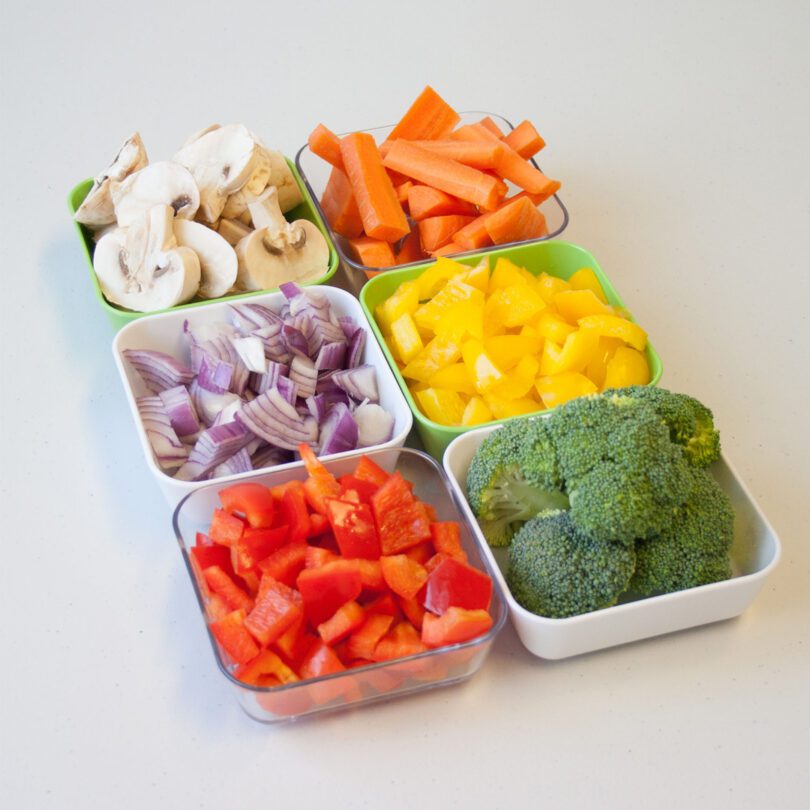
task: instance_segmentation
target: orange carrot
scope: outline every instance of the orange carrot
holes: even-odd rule
[[[504,143],[514,150],[521,157],[525,159],[531,158],[545,146],[545,142],[536,129],[528,120],[524,120],[503,138]]]
[[[541,212],[535,207],[530,199],[525,197],[516,200],[493,213],[486,219],[485,226],[486,230],[494,244],[503,244],[537,238],[548,233],[545,218]]]
[[[327,221],[334,231],[348,238],[353,238],[361,235],[363,231],[363,225],[355,198],[348,178],[343,171],[337,168],[333,168],[320,202]]]
[[[394,140],[398,138],[407,140],[430,139],[440,138],[450,132],[459,121],[460,117],[430,86],[426,86],[395,127],[386,140]]]
[[[485,116],[479,123],[495,135],[500,139],[503,139],[505,134],[497,124],[490,116]]]
[[[403,208],[403,210],[408,211],[408,194],[410,189],[414,187],[415,183],[411,180],[406,180],[395,187],[398,199]]]
[[[309,136],[308,140],[308,144],[312,152],[340,170],[344,169],[343,161],[340,150],[340,138],[334,133],[322,124],[318,124]]]
[[[451,255],[458,253],[464,252],[465,248],[462,247],[455,242],[451,242],[434,251],[432,251],[430,255],[434,258]]]
[[[388,242],[381,240],[373,239],[365,236],[355,239],[350,239],[349,243],[354,252],[357,259],[360,263],[368,267],[388,267],[392,266],[396,263],[393,251],[391,246]]]
[[[470,216],[458,215],[449,215],[445,216],[436,216],[421,220],[418,224],[422,248],[427,252],[434,251],[453,240],[453,235],[463,227],[471,222],[474,218]]]
[[[496,205],[492,208],[484,209],[487,210],[497,210],[502,204],[509,190],[508,185],[494,172],[489,170],[485,170],[484,173],[490,176],[495,180],[497,188],[497,195]]]
[[[408,192],[408,204],[411,217],[416,221],[431,217],[455,214],[471,216],[477,216],[477,210],[473,204],[448,194],[438,189],[422,185],[412,185]]]
[[[390,179],[385,170],[373,137],[369,133],[356,132],[344,137],[340,144],[341,154],[361,216],[365,232],[369,237],[390,242],[396,241],[406,235],[409,231],[408,223]]]
[[[480,169],[489,169],[497,167],[502,147],[499,142],[486,143],[480,142],[457,140],[422,140],[410,142],[415,145],[427,150],[472,167]]]
[[[499,198],[498,185],[494,178],[468,166],[432,153],[403,140],[393,142],[383,162],[386,167],[405,174],[414,179],[485,208],[491,209],[496,205]]]
[[[481,215],[456,232],[453,237],[453,241],[459,245],[464,250],[473,250],[491,245],[492,241],[486,229],[485,224],[487,218],[491,216],[493,212],[488,212]]]
[[[410,233],[401,243],[399,250],[396,254],[396,264],[400,265],[419,261],[426,258],[421,246],[418,228],[415,225]]]

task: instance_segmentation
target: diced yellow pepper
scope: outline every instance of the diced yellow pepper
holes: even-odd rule
[[[484,423],[493,420],[493,415],[483,400],[477,396],[472,396],[468,402],[463,413],[461,421],[462,426],[469,426]]]
[[[617,388],[634,385],[645,385],[649,383],[651,378],[650,369],[645,354],[629,347],[620,346],[615,352],[612,358],[608,361],[603,385],[604,389]]]
[[[420,300],[427,300],[435,296],[446,283],[455,276],[466,273],[468,267],[445,257],[439,257],[433,265],[427,269],[416,279],[418,286]]]
[[[582,374],[577,372],[569,371],[558,374],[540,377],[536,382],[535,387],[547,409],[554,407],[576,397],[598,392],[597,386],[589,379]]]
[[[536,356],[542,348],[543,340],[540,336],[525,335],[521,334],[509,334],[484,338],[484,347],[487,353],[502,370],[507,371],[517,365],[521,358],[528,356]]]
[[[480,290],[486,294],[488,290],[489,280],[489,270],[488,261],[485,257],[474,267],[468,270],[461,276],[461,280],[470,285]]]
[[[428,343],[422,351],[402,369],[402,374],[405,378],[426,382],[439,370],[458,361],[461,353],[458,343],[442,337],[436,337]]]
[[[491,293],[497,290],[511,286],[528,284],[533,287],[536,282],[536,277],[527,270],[516,265],[512,261],[500,256],[497,260],[489,281],[488,291]]]
[[[594,330],[599,335],[619,338],[637,350],[643,351],[647,343],[647,336],[645,331],[636,324],[615,315],[590,315],[579,320],[580,329]]]
[[[498,382],[504,378],[504,374],[486,353],[481,342],[471,339],[462,344],[461,353],[476,389],[479,393],[487,391]]]
[[[592,315],[607,315],[614,314],[612,308],[601,302],[592,290],[568,290],[557,294],[554,298],[554,304],[559,312],[569,323],[576,324],[580,318]]]
[[[435,331],[437,335],[443,335],[460,342],[467,335],[479,340],[483,337],[484,323],[484,306],[480,300],[469,299],[454,304],[441,314],[435,325]]]
[[[535,322],[535,326],[537,333],[546,339],[558,343],[564,343],[565,339],[571,334],[576,331],[576,327],[569,324],[558,314],[550,308],[542,311]]]
[[[547,304],[551,304],[555,296],[561,292],[572,288],[566,281],[550,275],[544,272],[537,279],[536,288],[540,295]]]
[[[527,397],[508,400],[496,396],[490,393],[485,393],[483,396],[484,401],[495,419],[501,419],[533,413],[543,409],[543,405],[537,401]]]
[[[590,267],[583,267],[575,272],[568,280],[569,283],[573,289],[578,290],[590,289],[603,303],[608,304],[606,296],[595,272]]]
[[[539,369],[539,362],[532,356],[527,355],[522,358],[514,369],[506,374],[504,379],[493,386],[491,390],[492,394],[497,397],[511,400],[526,397],[532,389]]]
[[[419,305],[419,297],[418,286],[415,281],[406,281],[401,284],[391,296],[375,308],[375,316],[383,332],[390,334],[392,323],[404,313],[414,313]]]
[[[584,372],[598,387],[602,388],[605,378],[608,361],[612,358],[617,348],[624,345],[623,341],[616,338],[604,337],[599,337],[599,344],[596,352]]]
[[[468,395],[474,395],[476,390],[469,372],[467,365],[462,362],[449,365],[435,373],[429,380],[430,386],[437,389],[446,389],[451,390]]]
[[[416,393],[415,398],[425,414],[432,421],[451,426],[460,425],[465,408],[465,404],[457,392],[428,388]]]
[[[442,289],[428,302],[418,307],[414,313],[414,320],[420,328],[434,330],[442,314],[459,301],[471,300],[483,303],[483,293],[475,287],[467,284],[454,277],[446,283]]]
[[[496,290],[489,295],[484,307],[484,318],[486,324],[491,319],[507,328],[511,327],[522,326],[544,309],[545,303],[538,293],[526,284],[520,284],[504,287]]]
[[[562,373],[568,371],[582,372],[591,361],[597,352],[599,341],[598,335],[590,330],[580,329],[568,336],[563,346],[548,340],[544,343],[540,366],[540,374],[544,376]]]
[[[396,356],[406,364],[412,360],[425,347],[410,313],[405,312],[391,324],[391,335],[390,342]]]

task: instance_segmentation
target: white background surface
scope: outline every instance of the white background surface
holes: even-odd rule
[[[810,482],[808,269],[810,92],[809,19],[807,3],[467,2],[150,4],[5,2],[0,10],[2,211],[2,397],[2,688],[0,804],[19,808],[432,807],[797,808],[807,805],[810,746],[810,553],[808,535]],[[151,157],[168,157],[189,133],[211,122],[241,121],[291,156],[318,120],[339,131],[393,122],[428,81],[459,109],[485,109],[535,121],[548,143],[540,164],[561,180],[572,221],[564,237],[591,250],[652,338],[665,364],[664,385],[695,394],[714,408],[726,449],[784,541],[783,562],[750,610],[737,620],[554,664],[531,658],[507,627],[479,675],[463,686],[286,727],[264,727],[244,717],[215,666],[162,498],[142,458],[110,353],[111,329],[94,299],[64,198],[75,182],[101,169],[127,134],[139,128]]]

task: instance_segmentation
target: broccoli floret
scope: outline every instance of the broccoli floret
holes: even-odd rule
[[[467,475],[467,492],[469,501],[490,546],[507,546],[516,529],[524,522],[546,509],[568,508],[568,499],[562,490],[562,479],[559,472],[555,448],[548,435],[545,419],[510,421],[492,433],[481,445],[473,459]]]
[[[715,429],[712,411],[693,397],[650,386],[633,386],[610,391],[611,394],[648,403],[664,421],[669,429],[671,441],[683,447],[688,460],[693,466],[706,467],[720,457],[720,441],[719,432]]]
[[[701,468],[690,468],[691,484],[689,495],[656,536],[637,542],[636,547],[636,570],[630,585],[631,590],[641,596],[677,591],[730,578],[731,574],[729,554],[733,538],[734,513],[729,498],[710,474]]]
[[[545,512],[525,523],[513,537],[509,554],[508,584],[516,600],[526,609],[544,616],[558,619],[612,606],[627,588],[634,571],[635,555],[633,547],[596,540],[584,534],[575,526],[568,511]]]

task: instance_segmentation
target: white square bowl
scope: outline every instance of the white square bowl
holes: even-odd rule
[[[742,613],[751,603],[778,562],[781,552],[779,539],[747,489],[725,456],[711,466],[710,471],[730,498],[735,512],[734,537],[731,553],[733,575],[731,579],[678,592],[621,603],[615,606],[564,619],[542,617],[523,608],[513,597],[504,576],[508,567],[508,549],[491,549],[487,543],[466,498],[466,477],[473,456],[483,440],[499,426],[491,426],[465,433],[454,440],[445,451],[443,463],[462,511],[472,527],[483,554],[487,557],[506,598],[513,624],[524,646],[536,656],[547,659],[560,659],[734,617]]]
[[[137,319],[121,329],[113,340],[112,349],[147,464],[172,510],[188,494],[215,481],[221,486],[255,475],[253,471],[196,482],[178,481],[160,468],[143,427],[135,399],[148,393],[142,379],[124,358],[123,351],[127,349],[160,350],[188,363],[188,351],[183,332],[184,321],[188,320],[191,327],[231,320],[229,303],[224,301],[183,311],[162,313]],[[412,414],[376,340],[358,300],[350,294],[338,288],[319,286],[318,291],[326,296],[337,317],[350,316],[367,334],[361,362],[375,366],[381,407],[394,416],[394,431],[390,441],[373,448],[402,447],[412,426]],[[249,303],[264,305],[278,312],[285,300],[281,292],[276,292],[251,298]],[[347,456],[372,448],[363,449],[323,457],[328,458]],[[292,466],[294,461],[267,469],[275,471]]]

